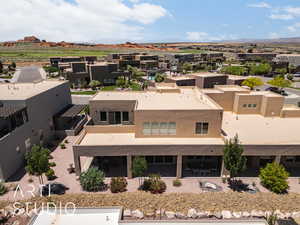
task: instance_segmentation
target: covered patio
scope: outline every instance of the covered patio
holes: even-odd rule
[[[76,136],[82,129],[84,125],[88,120],[87,116],[85,111],[88,106],[86,105],[69,105],[68,107],[54,117],[55,124],[55,128],[57,131],[61,131],[61,133],[65,133],[68,136]]]

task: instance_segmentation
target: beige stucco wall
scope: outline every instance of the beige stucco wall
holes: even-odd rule
[[[222,109],[218,110],[165,110],[141,110],[135,111],[136,137],[171,137],[169,136],[155,136],[143,135],[143,124],[146,122],[176,122],[176,135],[172,135],[172,137],[205,137],[203,138],[212,137],[220,137],[221,128],[222,122]],[[196,122],[208,122],[209,124],[208,135],[200,135],[195,133],[196,126]]]
[[[293,109],[295,110],[289,109],[283,109],[280,116],[284,118],[300,117],[300,109]]]
[[[283,96],[273,97],[267,96],[263,96],[262,102],[261,113],[263,116],[268,117],[276,116],[280,116],[282,108],[283,108],[284,102],[284,98]]]
[[[236,94],[234,101],[233,109],[233,113],[234,112],[238,114],[260,114],[262,102],[262,96],[260,95],[242,95]],[[256,104],[256,106],[255,108],[243,107],[244,104]]]
[[[222,93],[207,93],[207,95],[211,98],[217,103],[225,110],[223,111],[232,111],[233,109],[233,104],[235,93],[236,92],[226,92]]]

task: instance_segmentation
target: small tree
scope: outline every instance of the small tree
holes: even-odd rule
[[[250,77],[248,78],[242,82],[242,85],[247,86],[252,90],[254,90],[255,87],[263,85],[264,83],[261,78],[255,77]]]
[[[99,87],[101,84],[101,82],[97,80],[92,80],[89,84],[90,87],[94,90],[98,89],[96,88]]]
[[[287,79],[291,81],[293,81],[294,77],[292,74],[287,74]]]
[[[287,88],[285,87],[290,87],[292,84],[293,83],[289,80],[284,79],[283,77],[277,76],[275,78],[269,81],[268,80],[268,84],[278,87],[282,89]]]
[[[25,157],[26,161],[26,166],[25,168],[27,172],[31,175],[37,176],[39,177],[39,181],[42,185],[43,183],[43,179],[42,175],[47,172],[50,168],[49,158],[50,154],[50,151],[47,149],[37,145],[34,145],[31,150],[30,152],[26,153]]]
[[[243,148],[239,141],[237,134],[233,139],[227,140],[226,139],[224,150],[224,165],[226,169],[230,172],[230,179],[235,178],[238,174],[246,169],[246,158],[243,154]]]
[[[163,74],[157,73],[155,77],[155,82],[160,83],[164,81],[165,80],[165,76]]]
[[[16,68],[16,64],[17,63],[13,62],[8,66],[9,71],[14,71]]]
[[[275,71],[276,73],[284,75],[285,74],[288,72],[286,68],[279,68],[275,69]]]
[[[146,75],[145,72],[142,71],[135,67],[133,67],[129,65],[128,64],[127,69],[130,73],[131,75],[130,77],[133,79],[139,80],[140,78]]]
[[[133,176],[139,178],[139,183],[140,187],[142,183],[142,177],[144,177],[147,169],[147,162],[145,158],[146,157],[138,156],[136,157],[134,157],[132,168]]]
[[[189,63],[184,63],[182,67],[184,73],[186,73],[193,70],[193,65]]]
[[[86,172],[82,172],[80,176],[80,183],[84,191],[95,192],[100,190],[103,189],[104,185],[104,183],[105,175],[103,171],[99,170],[96,168],[89,168]]]
[[[119,87],[124,88],[129,87],[128,83],[126,79],[122,77],[119,77],[116,82],[116,85]]]
[[[285,193],[288,189],[289,188],[287,178],[288,180],[289,174],[282,165],[274,162],[266,165],[266,167],[261,169],[259,177],[263,186],[275,193],[280,194]]]

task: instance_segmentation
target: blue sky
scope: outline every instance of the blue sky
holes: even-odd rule
[[[270,0],[266,1],[248,0],[10,0],[1,5],[0,11],[1,41],[20,39],[26,35],[34,35],[50,41],[75,41],[113,43],[129,41],[144,42],[200,41],[213,41],[243,39],[258,39],[300,36],[300,0]]]

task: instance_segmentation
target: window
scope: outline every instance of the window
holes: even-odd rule
[[[252,107],[255,108],[257,107],[257,104],[252,104]]]
[[[161,123],[160,124],[160,134],[163,135],[168,135],[168,123],[164,122],[163,122]]]
[[[160,130],[159,123],[157,122],[153,122],[151,125],[151,134],[154,135],[159,135],[160,134]]]
[[[246,108],[247,106],[247,104],[243,104],[243,107]]]
[[[252,104],[248,104],[248,108],[251,108],[252,106]]]
[[[169,125],[168,134],[171,135],[176,135],[176,123],[174,122],[170,122]]]
[[[127,122],[129,121],[129,112],[122,112],[122,121]]]
[[[155,122],[149,123],[151,122],[147,122],[143,124],[143,134],[146,135],[175,135],[176,133],[176,123],[174,122],[164,122],[158,123],[160,122]]]
[[[196,134],[208,134],[208,128],[209,124],[206,122],[198,122],[200,123],[196,123]]]
[[[143,124],[143,134],[146,135],[151,135],[151,123],[147,122]]]
[[[100,114],[100,121],[105,122],[103,121],[107,121],[107,112],[101,111]]]

